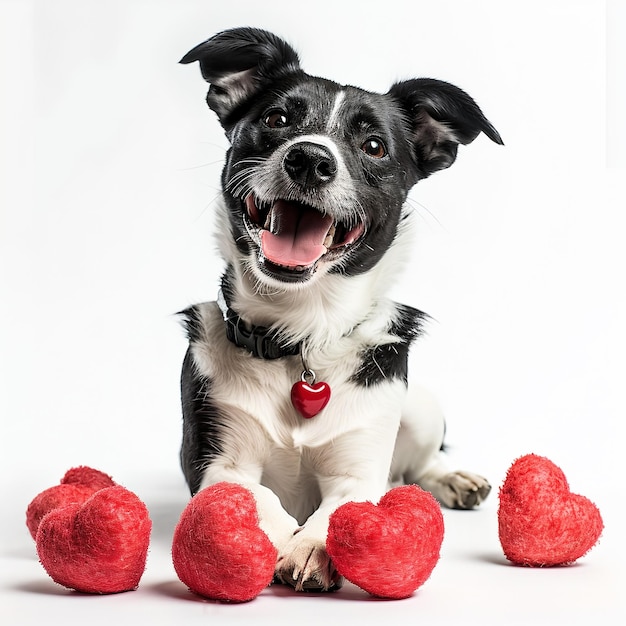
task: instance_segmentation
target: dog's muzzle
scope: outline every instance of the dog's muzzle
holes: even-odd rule
[[[278,158],[269,159],[260,166],[251,182],[250,191],[244,198],[246,228],[261,252],[257,261],[263,273],[285,282],[304,282],[315,272],[320,261],[336,262],[362,238],[366,230],[364,216],[358,210],[350,185],[346,183],[347,176],[330,146],[303,138],[286,146]]]

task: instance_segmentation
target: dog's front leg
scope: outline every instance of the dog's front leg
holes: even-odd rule
[[[348,502],[370,501],[377,502],[385,493],[395,434],[393,428],[385,432],[359,431],[345,434],[320,449],[306,452],[307,459],[316,471],[322,499],[318,508],[279,553],[276,573],[282,581],[292,585],[298,590],[327,590],[340,586],[340,579],[326,551],[326,542],[330,515],[340,506]]]

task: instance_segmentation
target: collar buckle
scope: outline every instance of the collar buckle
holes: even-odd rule
[[[278,340],[274,331],[270,328],[246,324],[228,305],[221,289],[218,294],[217,302],[222,312],[226,328],[226,334],[228,339],[237,346],[245,349],[256,357],[271,360],[288,356],[299,355],[301,346],[299,343],[294,345],[285,345]]]

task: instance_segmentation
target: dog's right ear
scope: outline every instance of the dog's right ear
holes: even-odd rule
[[[251,28],[238,28],[221,32],[192,49],[181,59],[180,63],[188,64],[199,60],[202,76],[211,85],[207,97],[208,106],[217,114],[224,128],[230,126],[229,117],[236,108],[247,100],[266,83],[282,75],[298,71],[300,67],[297,53],[282,39],[267,31]]]
[[[434,172],[449,167],[456,160],[458,144],[468,145],[482,132],[495,143],[502,145],[503,142],[498,132],[484,115],[474,100],[466,93],[454,85],[435,79],[419,78],[396,83],[388,93],[402,105],[409,124],[416,157],[423,176],[428,176]]]

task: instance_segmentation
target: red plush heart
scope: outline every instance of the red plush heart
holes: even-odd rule
[[[305,381],[298,381],[292,386],[291,393],[291,400],[293,405],[300,414],[305,418],[310,418],[320,413],[329,402],[331,393],[330,386],[325,382],[321,382],[311,385]]]
[[[84,466],[69,469],[62,479],[60,484],[45,490],[37,495],[28,505],[26,515],[26,523],[31,535],[35,539],[40,521],[48,513],[56,508],[64,507],[71,504],[82,504],[94,493],[100,489],[116,485],[111,477],[98,470]]]
[[[78,484],[60,484],[45,490],[38,494],[30,503],[27,508],[26,517],[26,523],[31,535],[35,540],[41,520],[54,509],[61,508],[71,505],[79,505],[85,502],[95,491],[90,487]]]
[[[375,596],[398,599],[408,597],[427,580],[438,561],[444,532],[443,516],[439,505],[433,496],[413,484],[392,489],[382,498],[377,506],[369,502],[348,503],[340,507],[331,515],[326,546],[327,551],[339,573],[358,586]]]
[[[136,495],[120,486],[115,486],[98,490],[82,504],[72,504],[50,511],[40,522],[36,537],[38,555],[43,566],[54,581],[69,588],[88,593],[115,593],[135,589],[144,571],[150,535],[151,523],[147,508]]]
[[[513,563],[530,566],[549,566],[570,564],[587,553],[597,542],[603,529],[603,523],[599,510],[587,497],[571,493],[567,480],[562,470],[548,459],[531,453],[516,460],[510,468],[499,494],[500,503],[498,512],[499,536],[505,556]]]
[[[67,471],[61,480],[61,484],[78,484],[91,487],[94,491],[105,488],[117,485],[110,476],[96,469],[86,466],[78,466]]]
[[[272,580],[277,559],[277,551],[265,533],[259,528],[256,503],[251,491],[232,483],[218,483],[201,491],[191,500],[182,514],[174,534],[172,549],[172,556],[175,569],[181,581],[197,594],[216,600],[236,602],[244,602],[255,598]]]

